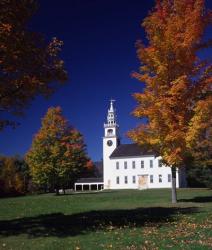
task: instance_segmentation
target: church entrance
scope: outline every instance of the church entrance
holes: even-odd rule
[[[148,187],[148,175],[139,175],[138,178],[138,188],[141,189],[147,189]]]

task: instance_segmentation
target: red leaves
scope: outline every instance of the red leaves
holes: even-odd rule
[[[94,166],[93,162],[90,160],[89,160],[86,165],[86,167],[88,170],[92,170]]]
[[[29,31],[27,28],[27,24],[36,9],[36,1],[2,0],[0,2],[0,52],[1,56],[0,61],[1,75],[0,98],[0,109],[6,112],[9,111],[16,115],[24,110],[25,106],[30,103],[33,98],[38,94],[42,94],[44,96],[49,96],[55,89],[55,82],[64,82],[67,78],[67,74],[64,69],[63,61],[59,57],[59,55],[63,42],[54,37],[50,43],[46,43],[41,34]]]

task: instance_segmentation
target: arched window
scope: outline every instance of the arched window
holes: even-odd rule
[[[107,132],[108,135],[112,135],[113,133],[113,129],[108,129]]]

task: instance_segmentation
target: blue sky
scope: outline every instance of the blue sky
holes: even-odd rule
[[[26,108],[25,116],[17,119],[21,125],[15,129],[7,128],[0,135],[0,154],[11,155],[17,154],[24,155],[30,147],[33,136],[40,128],[41,120],[50,106],[61,106],[65,117],[84,135],[85,141],[89,155],[94,160],[102,159],[102,148],[103,124],[105,121],[110,98],[116,99],[115,106],[117,110],[118,120],[120,127],[120,132],[122,139],[122,143],[130,142],[125,136],[126,132],[135,127],[140,121],[130,115],[136,104],[132,96],[133,93],[142,90],[143,85],[139,82],[131,77],[131,72],[136,71],[139,65],[136,55],[135,42],[139,39],[145,40],[144,30],[140,26],[141,22],[154,5],[154,0],[71,0],[67,1],[63,0],[46,0],[44,1],[39,1],[40,6],[30,25],[31,29],[45,34],[47,41],[55,36],[64,41],[64,44],[61,56],[65,63],[65,67],[68,72],[69,78],[68,82],[63,86],[52,96],[47,100],[41,97],[37,97],[30,106]],[[211,8],[212,2],[208,0],[206,5]]]

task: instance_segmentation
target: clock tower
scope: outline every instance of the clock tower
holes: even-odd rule
[[[103,170],[104,178],[104,187],[105,189],[109,189],[111,184],[111,179],[110,179],[112,172],[110,156],[119,144],[118,129],[118,125],[116,122],[116,112],[113,106],[114,100],[110,100],[110,107],[108,111],[107,118],[107,123],[104,124],[104,128],[103,147],[103,166],[104,172]]]

